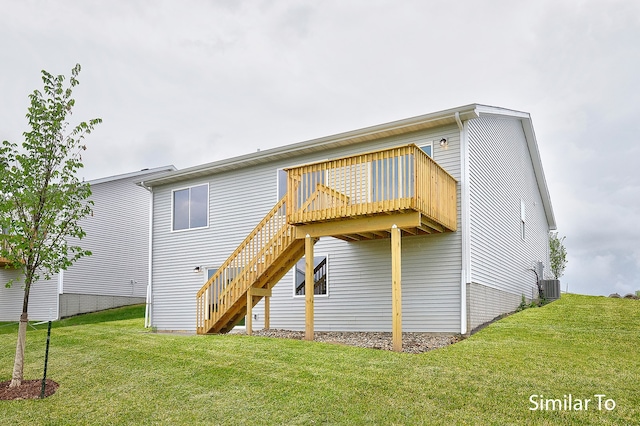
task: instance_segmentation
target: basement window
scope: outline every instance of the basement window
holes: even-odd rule
[[[208,226],[209,185],[205,184],[172,191],[172,230],[174,231],[190,229],[203,228]]]
[[[319,295],[324,296],[328,295],[328,256],[314,256],[314,295]],[[294,296],[305,296],[305,259],[304,257],[299,261],[297,262],[294,268]]]

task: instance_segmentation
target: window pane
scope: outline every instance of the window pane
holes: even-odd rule
[[[191,187],[190,208],[190,228],[194,228],[207,226],[207,219],[208,189],[208,185],[201,185],[196,187]]]
[[[429,145],[421,146],[420,149],[424,151],[429,157],[432,157],[432,146],[430,143]]]
[[[314,295],[327,295],[327,256],[314,256]],[[305,295],[305,257],[298,261],[294,268],[294,295],[299,296]]]
[[[173,195],[173,230],[189,229],[189,189],[185,189],[183,190],[175,191]]]
[[[295,287],[294,290],[296,295],[305,295],[305,262],[304,257],[299,261],[297,262],[295,268],[294,267],[295,272],[294,283]]]

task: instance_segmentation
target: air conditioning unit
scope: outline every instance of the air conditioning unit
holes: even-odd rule
[[[541,280],[541,287],[542,287],[545,299],[550,301],[559,299],[561,294],[560,289],[560,281],[556,279],[550,280]]]

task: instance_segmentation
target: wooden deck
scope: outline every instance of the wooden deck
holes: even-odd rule
[[[389,238],[392,225],[396,224],[406,236],[453,231],[457,228],[457,181],[415,144],[333,160],[320,162],[288,169],[287,221],[296,227],[296,238],[303,238],[308,234],[315,237],[332,236],[349,241],[382,238]]]
[[[313,245],[319,237],[329,236],[351,241],[385,238],[392,238],[393,255],[399,265],[400,236],[417,235],[455,231],[457,227],[457,181],[415,144],[405,146],[305,165],[287,169],[288,185],[287,193],[265,217],[198,292],[196,304],[196,329],[199,334],[227,332],[247,315],[247,333],[251,333],[251,310],[260,299],[265,297],[265,327],[268,327],[270,289],[306,254],[313,259]],[[313,262],[308,262],[305,283],[307,336],[313,336],[313,309],[314,275]],[[394,268],[394,312],[399,309],[400,268],[397,264]],[[394,342],[401,327],[401,314],[394,313]]]

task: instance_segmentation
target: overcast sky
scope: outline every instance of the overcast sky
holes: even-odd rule
[[[637,142],[640,88],[640,0],[566,1],[556,0],[516,1],[380,1],[376,0],[304,1],[140,1],[62,1],[0,0],[0,139],[22,142],[29,93],[41,87],[40,70],[68,75],[76,62],[82,65],[73,119],[86,120],[100,116],[104,121],[88,139],[83,174],[87,180],[171,164],[181,168],[477,102],[531,113],[560,234],[565,236],[569,262],[562,283],[563,290],[587,294],[628,293],[640,289],[640,146]]]

